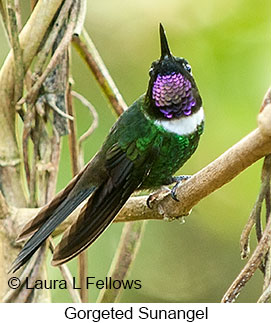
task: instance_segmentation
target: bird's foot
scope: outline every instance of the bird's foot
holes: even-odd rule
[[[185,181],[189,179],[190,177],[191,179],[191,175],[182,175],[180,176],[176,176],[172,177],[172,182],[175,183],[176,183],[172,189],[171,190],[171,196],[175,201],[179,202],[178,198],[177,197],[176,191],[180,183],[181,184]]]
[[[160,189],[153,193],[148,196],[147,201],[146,203],[149,208],[152,209],[152,205],[154,201],[162,199],[164,196],[168,195],[171,191],[170,189],[164,186],[160,188]]]

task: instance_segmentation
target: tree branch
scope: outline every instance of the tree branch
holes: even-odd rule
[[[98,114],[94,106],[84,97],[80,94],[74,91],[71,92],[71,93],[73,97],[74,97],[81,101],[82,104],[86,106],[89,110],[93,118],[93,121],[90,126],[86,132],[82,134],[78,141],[78,153],[79,163],[80,169],[82,169],[84,165],[84,158],[83,143],[94,131],[98,126],[98,122],[99,118],[98,119]]]
[[[119,115],[127,108],[127,106],[117,88],[109,73],[92,41],[89,36],[85,30],[83,30],[83,34],[85,41],[85,43],[81,38],[76,35],[73,36],[73,44],[88,66],[93,73],[98,83],[101,87],[106,97],[109,101],[115,112]]]
[[[124,280],[128,274],[132,264],[137,254],[138,249],[139,249],[142,236],[143,235],[146,222],[141,223],[139,222],[132,222],[126,224],[123,228],[122,234],[120,239],[119,246],[112,262],[107,276],[112,278],[112,280]],[[97,303],[109,303],[118,302],[121,295],[123,291],[123,288],[117,289],[107,289],[103,288],[98,296]]]
[[[19,42],[19,38],[18,34],[19,30],[17,18],[19,17],[18,13],[18,11],[16,15],[16,9],[14,0],[9,0],[7,9],[8,9],[9,26],[10,32],[10,36],[13,52],[15,65],[14,68],[15,73],[14,74],[15,79],[14,90],[14,104],[20,98],[23,92],[24,72],[24,67],[22,54],[22,50]]]

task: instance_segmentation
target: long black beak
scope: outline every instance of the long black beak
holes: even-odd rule
[[[161,56],[160,60],[163,60],[164,58],[172,56],[169,47],[168,42],[166,36],[165,31],[162,24],[160,22],[160,36],[161,52]]]

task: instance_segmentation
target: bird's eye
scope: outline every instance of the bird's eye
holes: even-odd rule
[[[183,66],[185,70],[189,72],[191,75],[192,70],[191,66],[188,64],[184,64]]]
[[[151,76],[152,73],[154,69],[152,66],[149,70],[149,75]]]

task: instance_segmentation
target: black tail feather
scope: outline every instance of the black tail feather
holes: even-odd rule
[[[71,197],[69,196],[59,205],[51,215],[32,236],[26,243],[12,265],[10,271],[15,272],[23,265],[28,261],[40,246],[48,237],[55,229],[58,225],[64,221],[92,192],[96,187],[92,187],[78,193],[78,194]]]
[[[114,219],[119,211],[125,203],[138,184],[130,183],[129,187],[125,187],[117,189],[109,188],[108,181],[96,190],[82,210],[77,220],[65,233],[61,241],[55,249],[52,264],[57,265],[64,263],[73,258],[95,241],[109,225]]]

